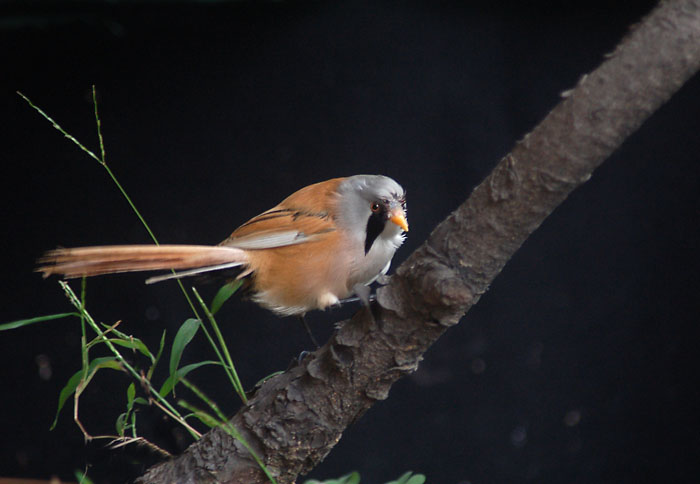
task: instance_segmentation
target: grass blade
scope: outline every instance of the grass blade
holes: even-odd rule
[[[210,337],[210,342],[215,350],[223,365],[226,372],[229,377],[236,392],[242,400],[244,404],[248,403],[245,391],[239,378],[226,344],[220,331],[217,323],[213,315],[209,309],[204,303],[196,288],[192,286],[192,290],[197,300],[204,311],[218,339],[220,350]],[[225,359],[225,361],[221,354],[222,352]]]
[[[227,284],[221,287],[217,293],[212,301],[210,310],[212,314],[216,314],[222,306],[242,285],[242,281],[238,280]]]
[[[50,427],[50,431],[54,429],[57,423],[58,417],[64,405],[67,400],[75,391],[82,378],[83,371],[79,370],[69,379],[67,383],[60,392],[59,397],[58,405],[55,417],[53,422]]]
[[[164,349],[165,343],[166,331],[164,330],[162,334],[161,339],[159,344],[159,348],[156,356],[152,363],[152,364],[147,373],[147,379],[150,380],[152,376],[156,366],[160,360]]]
[[[57,319],[73,316],[80,317],[79,313],[72,312],[68,313],[62,313],[31,318],[28,319],[18,320],[12,322],[0,324],[0,331],[14,329],[41,322]]]
[[[208,361],[204,361],[191,364],[178,369],[166,379],[158,392],[161,396],[167,395],[174,387],[180,379],[185,377],[190,372],[202,366],[209,365],[220,365],[220,362],[210,360]]]
[[[52,430],[55,428],[59,414],[65,403],[70,396],[75,393],[78,387],[82,382],[85,386],[89,382],[99,369],[104,368],[110,368],[119,370],[123,369],[115,357],[101,357],[94,360],[89,364],[86,378],[83,379],[84,370],[82,369],[76,372],[68,381],[60,393],[57,411],[53,422],[50,428]]]
[[[190,318],[184,322],[178,331],[173,342],[169,368],[171,377],[175,377],[181,358],[183,352],[185,348],[193,338],[200,326],[200,321],[196,319]]]

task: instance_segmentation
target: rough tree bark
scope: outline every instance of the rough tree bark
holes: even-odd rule
[[[416,369],[425,351],[476,302],[522,243],[574,188],[588,180],[595,169],[700,67],[700,0],[666,0],[633,29],[596,70],[582,77],[575,88],[562,94],[563,99],[552,112],[506,156],[455,212],[437,226],[427,241],[400,266],[388,285],[380,289],[372,312],[363,310],[341,325],[324,347],[304,359],[299,365],[267,381],[231,421],[274,474],[279,484],[288,484],[320,462],[341,438],[342,432],[377,401],[385,399],[393,382]],[[176,458],[149,469],[139,483],[263,483],[268,481],[243,446],[220,429],[214,429]]]

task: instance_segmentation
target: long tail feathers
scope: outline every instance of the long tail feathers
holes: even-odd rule
[[[35,270],[46,277],[56,274],[69,278],[124,272],[176,269],[189,269],[181,273],[151,278],[146,282],[151,283],[172,278],[186,276],[244,265],[248,262],[245,252],[238,248],[223,246],[173,245],[127,245],[125,246],[107,246],[72,248],[61,248],[47,252],[37,261],[42,265]]]

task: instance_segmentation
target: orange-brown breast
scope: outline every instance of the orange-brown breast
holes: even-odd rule
[[[335,216],[337,197],[337,188],[344,178],[337,178],[305,187],[289,196],[275,207],[253,218],[236,229],[221,245],[235,245],[237,240],[263,234],[295,230],[312,239],[299,244],[273,248],[247,250],[249,261],[249,269],[253,271],[252,289],[259,303],[278,312],[284,312],[281,307],[315,309],[318,305],[319,297],[329,292],[339,298],[347,297],[352,290],[347,285],[351,263],[346,259],[350,251],[344,250],[347,239],[335,225]],[[306,312],[299,309],[295,312]]]

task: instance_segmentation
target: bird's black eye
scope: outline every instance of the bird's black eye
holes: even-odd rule
[[[379,203],[375,202],[374,201],[371,205],[371,211],[376,213],[377,212],[380,210],[380,206]]]

